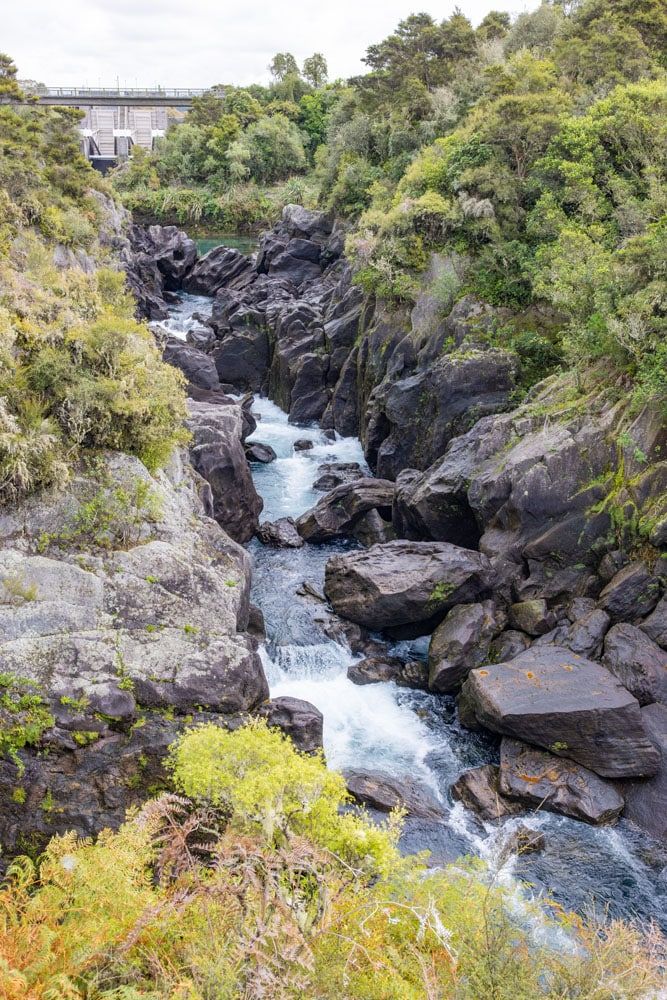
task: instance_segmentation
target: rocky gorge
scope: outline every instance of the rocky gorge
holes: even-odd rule
[[[307,750],[322,743],[333,766],[344,766],[352,794],[373,809],[407,808],[406,843],[433,848],[436,859],[472,850],[499,850],[520,817],[541,826],[546,811],[567,817],[591,852],[601,849],[592,828],[618,822],[639,845],[635,855],[654,856],[636,878],[649,883],[667,842],[667,428],[659,409],[633,409],[621,385],[580,384],[574,374],[560,374],[534,386],[522,400],[520,360],[494,344],[492,331],[503,317],[471,296],[444,305],[428,282],[410,312],[369,300],[355,283],[344,254],[344,233],[324,214],[288,205],[278,226],[262,238],[255,258],[221,246],[200,257],[192,240],[174,227],[133,227],[121,251],[139,314],[150,321],[165,358],[185,375],[190,447],[162,473],[151,477],[137,460],[105,456],[100,469],[83,470],[65,494],[26,501],[1,520],[5,625],[0,649],[3,673],[40,690],[43,731],[35,747],[19,746],[0,766],[1,840],[10,851],[71,826],[85,834],[119,822],[127,807],[164,783],[162,756],[178,729],[193,719],[214,718],[231,727],[249,712],[267,715]],[[372,703],[357,702],[355,737],[359,743],[327,745],[327,727],[349,737],[349,717],[339,725],[303,668],[304,656],[325,659],[330,683],[341,685],[341,669],[370,699],[392,690],[389,726],[364,744],[356,729],[371,728]],[[563,861],[548,837],[545,858],[530,874],[557,891]],[[435,743],[455,739],[438,766],[423,766]],[[402,736],[395,728],[417,735],[395,755],[377,746]],[[109,521],[96,514],[101,491],[115,508]],[[419,712],[433,721],[428,739],[418,727]]]

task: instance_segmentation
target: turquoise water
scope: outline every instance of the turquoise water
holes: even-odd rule
[[[246,254],[253,254],[257,248],[258,241],[256,237],[229,233],[209,234],[194,238],[199,254],[202,255],[214,248],[222,245],[234,249],[238,250]]]

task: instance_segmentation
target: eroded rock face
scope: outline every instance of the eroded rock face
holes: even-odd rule
[[[576,761],[604,777],[650,776],[656,773],[661,758],[645,731],[638,702],[604,667],[560,647],[541,646],[532,648],[510,661],[473,670],[464,684],[463,697],[472,708],[479,723],[495,732],[520,739]]]
[[[135,226],[131,228],[130,239],[133,250],[144,262],[155,265],[162,278],[163,288],[173,292],[181,288],[184,280],[195,263],[197,256],[196,243],[175,226],[152,225],[146,228]]]
[[[564,759],[512,739],[504,738],[502,742],[499,778],[499,789],[502,794],[537,809],[544,809],[570,816],[592,824],[601,824],[615,822],[624,807],[624,800],[612,783],[605,781],[596,774],[571,760]]]
[[[0,839],[9,851],[28,830],[52,833],[71,828],[86,834],[121,821],[127,808],[155,784],[166,744],[174,738],[181,718],[205,708],[223,721],[255,708],[268,697],[268,687],[254,641],[248,635],[250,569],[248,555],[206,514],[200,495],[201,483],[188,464],[175,457],[167,471],[152,477],[137,459],[112,453],[105,457],[105,471],[76,476],[64,492],[42,494],[6,511],[0,522],[2,553],[0,559],[0,672],[34,684],[55,718],[55,728],[44,733],[40,744],[20,752],[31,787],[23,810],[3,796],[22,784],[14,762],[0,764]],[[80,518],[81,505],[112,503],[118,487],[131,499],[116,511],[109,529]],[[42,824],[33,796],[44,797],[49,790],[54,807]],[[151,710],[168,708],[176,724]],[[146,727],[131,728],[140,717],[146,717]]]
[[[325,577],[325,593],[337,614],[372,629],[382,629],[405,625],[419,625],[427,632],[431,624],[441,619],[445,612],[457,604],[474,600],[493,586],[493,573],[489,561],[482,554],[445,543],[394,541],[364,551],[335,556],[327,562]]]
[[[250,281],[254,270],[251,258],[241,252],[223,246],[219,246],[212,249],[195,263],[188,276],[183,282],[183,288],[187,293],[212,296],[222,287],[234,283],[237,288],[244,280]]]
[[[372,449],[371,458],[379,476],[393,479],[406,467],[425,469],[441,456],[452,438],[468,430],[479,417],[506,409],[515,384],[516,363],[511,355],[496,351],[479,352],[461,356],[443,357],[425,370],[399,380],[380,385],[373,396],[375,428],[383,427],[389,431],[378,444],[366,442]]]
[[[234,403],[222,405],[190,400],[188,404],[188,426],[193,436],[190,454],[193,466],[211,488],[213,500],[213,515],[218,522],[237,542],[248,542],[256,532],[263,503],[255,488],[243,448],[244,418],[242,407]]]
[[[371,511],[376,511],[390,519],[395,485],[389,481],[371,478],[361,478],[338,486],[322,498],[315,507],[306,512],[297,519],[297,529],[304,540],[315,543],[322,543],[344,535],[350,534],[361,519]]]

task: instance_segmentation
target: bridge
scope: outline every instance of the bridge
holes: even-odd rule
[[[192,106],[193,99],[201,96],[206,92],[202,89],[180,88],[159,88],[152,89],[120,88],[45,87],[35,94],[40,104],[62,106],[71,106],[80,108],[117,106],[132,107],[173,107],[186,110]]]
[[[30,104],[75,107],[86,112],[78,127],[81,137],[82,151],[93,165],[103,173],[112,166],[130,157],[133,145],[152,151],[156,140],[164,136],[168,126],[167,108],[185,112],[192,107],[193,99],[205,94],[203,89],[158,87],[153,89],[123,88],[40,87],[30,95]]]

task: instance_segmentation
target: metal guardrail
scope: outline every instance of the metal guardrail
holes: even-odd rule
[[[205,93],[205,89],[179,88],[117,88],[63,87],[47,87],[36,92],[40,96],[63,98],[71,98],[82,97],[88,99],[96,97],[106,99],[122,97],[135,98],[157,98],[163,100],[171,98],[183,98],[190,99],[201,96]]]

